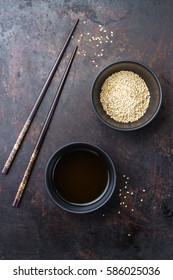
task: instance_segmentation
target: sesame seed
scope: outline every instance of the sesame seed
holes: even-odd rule
[[[127,208],[127,205],[125,205],[125,208]]]
[[[123,175],[123,177],[126,177],[126,175]]]
[[[143,200],[144,199],[141,199],[141,203]]]
[[[145,192],[145,189],[143,189],[143,192]]]
[[[86,22],[87,21],[82,22],[85,24]]]
[[[135,209],[131,209],[132,213],[134,210]]]
[[[126,191],[127,194],[129,194],[129,191]]]
[[[127,180],[129,180],[129,177],[126,177]]]
[[[131,195],[133,195],[133,192],[131,192]]]
[[[95,66],[98,67],[98,65]]]
[[[123,197],[126,198],[126,196]]]
[[[128,234],[129,238],[131,235],[129,232]]]
[[[118,211],[118,214],[120,214],[120,211]]]
[[[113,41],[110,41],[110,43],[113,43]]]
[[[90,35],[89,31],[87,34],[88,35]]]
[[[127,189],[127,186],[123,187],[126,189]]]

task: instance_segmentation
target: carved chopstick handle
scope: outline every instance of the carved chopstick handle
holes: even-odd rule
[[[4,165],[2,172],[3,174],[7,174],[8,171],[17,153],[24,138],[28,130],[31,123],[31,120],[28,119],[25,123],[17,139],[15,144],[14,145],[8,158]]]
[[[12,206],[17,207],[18,207],[20,201],[26,186],[28,181],[34,165],[38,154],[38,150],[34,150],[32,154],[28,165],[25,172],[22,180],[20,184],[16,195],[13,203]]]

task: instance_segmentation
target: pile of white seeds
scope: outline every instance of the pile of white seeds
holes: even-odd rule
[[[131,71],[124,71],[124,70],[115,73],[108,77],[105,81],[102,87],[100,95],[100,100],[104,109],[108,115],[116,121],[123,123],[127,123],[136,121],[140,119],[145,113],[149,105],[150,99],[150,94],[147,86],[144,80],[137,74]]]

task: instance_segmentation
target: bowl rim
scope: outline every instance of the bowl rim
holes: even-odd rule
[[[103,206],[111,197],[115,189],[116,185],[117,176],[115,167],[113,162],[109,155],[102,149],[96,145],[90,143],[84,142],[72,142],[62,146],[54,152],[50,158],[49,159],[46,166],[45,173],[45,183],[47,191],[54,203],[64,210],[68,212],[79,214],[83,214],[95,211]],[[112,174],[112,182],[106,190],[104,195],[100,197],[101,198],[88,205],[74,205],[69,203],[65,201],[60,197],[60,200],[64,202],[62,204],[57,201],[53,195],[50,188],[54,189],[53,188],[48,186],[51,180],[50,177],[50,171],[49,171],[51,163],[56,160],[57,161],[59,153],[64,151],[65,153],[69,151],[65,150],[71,147],[75,149],[76,148],[80,148],[79,146],[81,146],[81,148],[85,148],[84,147],[92,150],[92,149],[96,151],[105,157],[109,163]],[[69,205],[72,207],[70,208],[66,207],[64,205]]]
[[[113,129],[121,131],[132,131],[137,130],[144,127],[148,124],[155,118],[158,113],[158,112],[160,109],[162,102],[163,95],[161,85],[159,79],[152,69],[144,63],[137,60],[129,59],[127,60],[119,60],[115,62],[111,63],[107,65],[99,71],[99,72],[94,79],[94,80],[91,87],[91,93],[90,95],[92,107],[94,111],[97,116],[101,121],[103,123],[107,126]],[[121,63],[128,63],[137,64],[145,68],[154,78],[158,86],[159,90],[159,102],[157,107],[153,115],[146,121],[142,124],[132,128],[122,128],[115,126],[112,125],[106,122],[98,113],[94,105],[93,98],[93,90],[97,80],[102,73],[107,69],[112,66]]]

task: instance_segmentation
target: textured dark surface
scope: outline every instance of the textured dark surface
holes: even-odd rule
[[[173,259],[173,157],[173,116],[172,112],[173,94],[173,40],[172,33],[173,11],[173,1],[162,1],[124,1],[65,1],[0,0],[0,117],[1,121],[0,154],[0,165],[1,169],[30,111],[52,65],[75,19],[79,16],[80,22],[68,49],[36,117],[8,175],[0,175],[0,259]],[[96,117],[90,104],[90,90],[95,75],[106,65],[114,61],[127,58],[139,60],[151,67],[159,77],[163,91],[163,102],[160,112],[154,121],[145,128],[130,133],[116,131],[104,126]],[[115,165],[118,177],[116,190],[112,198],[103,208],[90,214],[78,215],[67,213],[56,206],[51,200],[46,191],[44,180],[45,167],[49,158],[59,147],[74,141],[83,141],[97,145],[108,153]],[[72,67],[62,95],[40,153],[19,209],[15,209],[11,205],[26,167],[45,117],[54,95],[67,59],[76,43],[79,45],[79,50]],[[100,47],[91,37],[101,36],[101,32],[104,36],[103,56],[98,56]],[[103,25],[106,34],[101,31],[99,25]],[[104,37],[109,34],[108,43]]]

